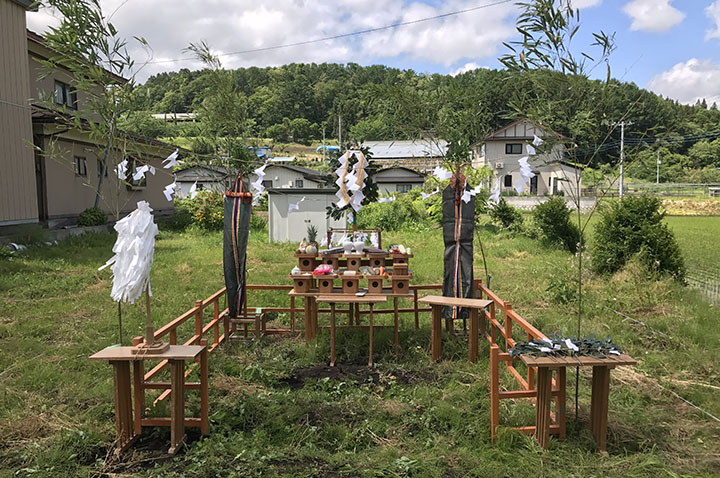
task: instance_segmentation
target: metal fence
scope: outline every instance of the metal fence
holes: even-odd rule
[[[710,270],[705,270],[697,268],[694,268],[687,271],[686,279],[689,286],[700,290],[704,297],[716,304],[720,303],[720,271]]]
[[[720,183],[625,183],[624,188],[625,195],[633,195],[647,193],[653,195],[668,197],[718,196],[720,193]],[[604,185],[597,188],[590,187],[582,189],[583,195],[588,195],[599,194],[599,190],[605,191],[608,185]],[[609,197],[617,197],[619,192],[617,182],[604,194]]]

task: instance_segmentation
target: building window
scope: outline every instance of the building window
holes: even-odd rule
[[[103,165],[102,160],[98,159],[97,160],[97,175],[99,178],[103,169]],[[107,167],[104,172],[104,176],[107,177],[108,175]]]
[[[296,179],[294,183],[295,184],[295,188],[302,188],[304,187],[304,183],[302,179]]]
[[[508,154],[522,154],[522,144],[520,143],[506,143],[505,148],[505,153]]]
[[[86,158],[77,156],[74,156],[74,170],[76,175],[85,177],[87,174],[87,165]]]
[[[263,187],[267,189],[268,188],[272,188],[273,186],[273,181],[271,180],[263,180],[262,183]]]
[[[58,105],[62,105],[70,109],[77,109],[77,94],[75,90],[71,88],[68,84],[55,80],[55,103]]]
[[[413,187],[413,185],[411,184],[398,184],[397,187],[397,191],[400,192],[405,193],[410,191]]]
[[[507,187],[512,187],[512,175],[510,174],[504,176],[504,186]]]

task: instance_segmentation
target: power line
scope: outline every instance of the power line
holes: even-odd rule
[[[269,51],[311,44],[360,35],[381,31],[398,27],[411,25],[459,15],[466,13],[513,2],[514,0],[499,0],[494,2],[465,9],[439,14],[434,16],[377,27],[341,34],[302,41],[265,47],[218,54],[217,57],[222,57]],[[178,59],[149,61],[150,64],[169,63],[183,61],[191,61],[196,60],[193,58],[182,58]]]

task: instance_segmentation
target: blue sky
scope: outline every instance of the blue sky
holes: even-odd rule
[[[200,66],[181,52],[190,42],[207,41],[227,67],[252,66],[271,66],[294,62],[354,62],[362,64],[381,64],[423,72],[453,73],[479,67],[500,68],[497,57],[506,51],[501,42],[517,39],[514,25],[519,10],[512,1],[453,16],[353,37],[269,51],[233,55],[227,53],[286,44],[435,16],[449,12],[486,6],[498,0],[189,0],[101,0],[105,13],[113,12],[113,22],[123,35],[131,39],[134,35],[146,37],[152,47],[151,55],[131,43],[132,53],[138,65],[150,61],[138,74],[139,81],[156,72]],[[600,30],[616,34],[617,49],[610,58],[613,76],[686,103],[694,103],[698,97],[720,102],[720,0],[572,0],[581,10],[581,35],[575,40],[579,48],[589,46],[591,32]],[[57,20],[51,11],[28,13],[28,28],[40,32]],[[604,76],[604,67],[597,70]]]

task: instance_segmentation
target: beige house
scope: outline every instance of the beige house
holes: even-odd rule
[[[521,178],[519,160],[529,155],[529,164],[536,176],[522,187],[522,194],[540,196],[554,194],[561,194],[574,197],[578,190],[578,182],[582,171],[564,160],[564,142],[567,138],[528,120],[518,120],[496,131],[474,146],[472,152],[472,162],[474,167],[487,166],[492,169],[499,183],[501,191],[515,191],[515,186]],[[536,136],[544,140],[549,149],[538,154],[530,156],[528,150]]]
[[[74,223],[79,213],[94,205],[101,167],[103,141],[91,137],[88,131],[71,127],[53,109],[52,103],[64,104],[68,111],[81,110],[88,104],[82,93],[73,91],[71,73],[61,69],[45,75],[38,60],[50,58],[51,52],[45,45],[41,36],[26,30],[25,12],[33,1],[0,0],[0,70],[5,74],[0,74],[0,168],[0,226],[27,223],[39,223],[51,227]],[[100,193],[100,207],[112,217],[132,211],[140,200],[148,201],[157,214],[170,213],[174,204],[166,199],[163,192],[165,186],[173,181],[172,174],[161,166],[161,161],[175,148],[163,142],[126,133],[112,151]],[[129,160],[129,176],[141,163],[155,167],[156,175],[146,174],[145,181],[125,183],[120,180],[112,169],[125,157]]]

